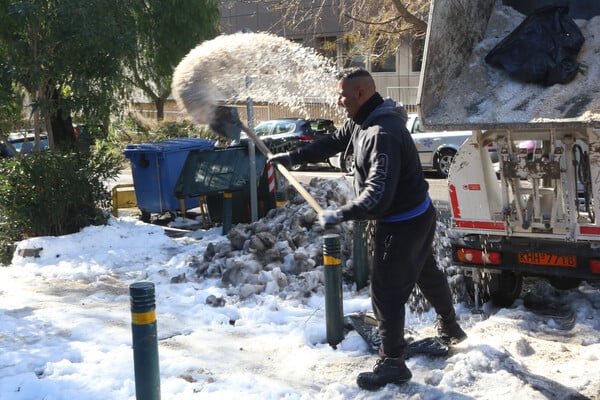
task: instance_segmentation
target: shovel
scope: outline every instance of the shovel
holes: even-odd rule
[[[214,112],[210,127],[213,131],[223,136],[232,140],[239,140],[241,131],[244,131],[254,143],[261,153],[263,153],[269,160],[273,155],[261,139],[256,134],[253,130],[243,124],[240,120],[236,108],[224,106],[216,106]],[[310,194],[283,165],[276,163],[277,169],[300,194],[318,214],[323,209]]]

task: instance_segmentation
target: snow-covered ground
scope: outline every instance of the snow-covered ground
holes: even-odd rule
[[[574,313],[555,317],[531,311],[520,298],[511,309],[496,309],[486,305],[484,318],[472,313],[465,297],[456,297],[461,322],[470,337],[444,358],[413,357],[407,363],[414,375],[411,382],[402,386],[389,385],[376,392],[361,391],[355,383],[357,373],[371,369],[375,359],[360,336],[351,330],[335,349],[327,344],[323,276],[321,257],[322,231],[315,219],[316,215],[301,199],[295,198],[254,224],[234,226],[229,237],[221,235],[221,228],[198,230],[172,238],[161,227],[142,223],[135,218],[126,216],[111,220],[107,226],[89,227],[74,235],[32,238],[19,243],[18,250],[42,248],[39,257],[14,257],[12,265],[0,269],[0,400],[62,400],[135,399],[129,284],[142,280],[155,283],[161,395],[163,399],[508,399],[600,399],[600,292],[598,287],[583,283],[577,290],[557,291],[542,282],[529,282],[527,295],[542,297],[556,304],[567,304]],[[333,181],[314,180],[308,189],[321,204],[331,206],[345,201],[350,189],[342,177]],[[348,261],[343,286],[344,313],[370,311],[368,288],[357,291],[348,275],[352,268]],[[417,337],[432,334],[433,311],[409,314],[407,324]],[[352,224],[341,226],[342,258],[349,259]],[[441,264],[452,269],[447,259],[440,257]],[[191,222],[178,219],[178,227]],[[458,275],[450,277],[456,287]]]

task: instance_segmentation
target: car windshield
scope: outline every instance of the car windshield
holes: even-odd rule
[[[276,123],[275,131],[274,129],[273,135],[274,134],[280,134],[284,133],[293,132],[295,127],[294,123],[290,121],[280,121]]]
[[[331,132],[335,131],[335,127],[333,121],[329,120],[311,120],[310,123],[311,129],[316,132]]]
[[[274,124],[274,121],[268,121],[258,124],[255,128],[255,132],[258,136],[262,136],[270,134],[271,131]]]
[[[255,133],[259,136],[263,136],[281,134],[287,133],[294,132],[296,125],[294,121],[282,120],[273,120],[271,121],[266,121],[257,125],[255,129]]]

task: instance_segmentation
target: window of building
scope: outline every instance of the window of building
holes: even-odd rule
[[[396,72],[396,56],[395,52],[392,54],[389,53],[396,50],[391,50],[389,44],[387,47],[386,45],[387,38],[380,36],[374,45],[372,50],[370,59],[371,63],[371,72]]]
[[[422,68],[423,58],[424,54],[425,38],[424,36],[418,37],[413,36],[411,43],[411,61],[412,72],[420,72]]]
[[[343,64],[344,68],[355,67],[359,67],[366,68],[366,57],[367,51],[365,43],[363,42],[358,34],[348,34],[344,36],[343,47]]]
[[[318,53],[326,57],[331,59],[335,62],[337,58],[337,38],[334,36],[327,36],[323,37],[315,37],[315,47]]]
[[[388,55],[390,56],[379,57],[372,60],[371,65],[371,72],[396,72],[396,55]]]

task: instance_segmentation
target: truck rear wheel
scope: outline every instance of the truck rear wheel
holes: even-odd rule
[[[522,275],[509,271],[503,271],[499,274],[492,274],[489,286],[490,294],[490,298],[493,304],[498,307],[510,307],[519,296],[522,288]]]
[[[511,271],[503,271],[500,273],[483,273],[481,281],[478,285],[480,302],[484,303],[491,300],[494,305],[498,307],[510,307],[519,296],[522,288],[522,276]],[[467,292],[473,301],[475,300],[475,283],[472,277],[465,275],[464,278]]]

